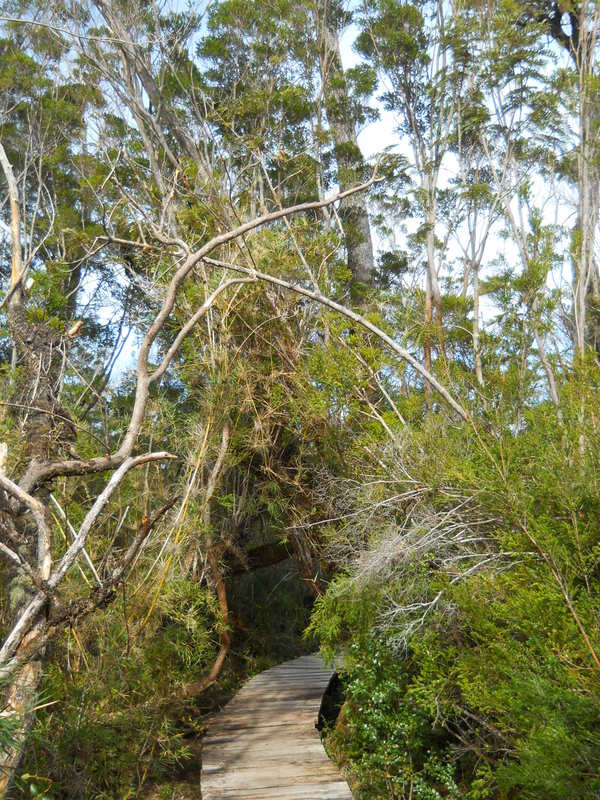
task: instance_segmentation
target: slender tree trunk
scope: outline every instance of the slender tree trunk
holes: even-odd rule
[[[435,323],[440,355],[445,359],[445,350],[441,292],[439,284],[435,254],[435,227],[437,211],[435,193],[435,179],[428,174],[425,186],[428,197],[428,206],[425,219],[427,228],[426,233],[426,248],[428,279],[428,283],[432,306],[430,318],[428,324]]]
[[[362,182],[364,175],[364,161],[357,141],[356,122],[342,66],[337,18],[328,1],[324,0],[320,5],[318,20],[322,38],[323,79],[326,111],[334,143],[339,187],[342,192]],[[339,211],[346,243],[348,266],[355,282],[367,285],[371,283],[374,264],[373,247],[365,194],[350,196],[341,202]]]
[[[199,681],[187,685],[183,691],[183,695],[188,698],[197,696],[215,683],[222,669],[231,646],[231,636],[228,628],[229,624],[229,609],[225,582],[219,564],[217,548],[211,545],[208,550],[207,557],[217,597],[221,619],[221,630],[219,636],[219,649],[216,657],[208,673]]]
[[[479,309],[480,296],[479,277],[479,263],[473,262],[471,268],[473,279],[473,325],[472,330],[474,358],[476,379],[479,386],[483,386],[484,384],[480,347]]]
[[[435,323],[440,353],[444,356],[444,345],[441,295],[437,273],[435,257],[435,226],[436,218],[435,195],[435,182],[429,173],[424,183],[424,188],[428,198],[428,204],[425,215],[426,233],[426,256],[427,264],[425,317],[426,339],[424,347],[424,355],[425,367],[429,372],[432,368],[432,350],[433,328]],[[431,388],[426,385],[426,395],[430,396]]]
[[[34,721],[36,704],[38,699],[42,676],[42,659],[40,656],[18,669],[11,682],[10,687],[5,699],[4,715],[12,717],[18,722],[11,747],[0,752],[0,799],[5,797],[13,782],[23,754],[28,736]],[[17,658],[27,650],[28,644],[42,632],[44,622],[38,622],[26,637],[16,653]],[[31,599],[31,593],[25,600]]]
[[[26,464],[46,461],[72,442],[74,431],[67,413],[60,405],[59,390],[62,363],[67,341],[48,324],[29,322],[26,313],[26,295],[22,282],[24,273],[20,234],[21,226],[18,188],[10,162],[0,143],[0,163],[8,184],[11,213],[12,262],[10,295],[7,309],[8,325],[14,347],[19,374],[15,387],[13,419],[22,430],[25,443]],[[11,675],[4,699],[4,714],[18,722],[12,747],[0,752],[0,798],[4,797],[9,789],[19,765],[28,733],[33,721],[42,674],[43,651],[29,661],[24,660],[30,644],[42,634],[46,625],[46,608],[40,610],[29,633],[21,643],[15,657],[24,661]],[[50,527],[47,522],[33,534],[25,513],[0,492],[0,524],[20,541],[24,552],[29,551],[28,562],[37,566],[37,580],[46,581],[51,572]],[[16,621],[38,590],[27,575],[17,567],[9,585],[9,608],[12,618]],[[43,515],[47,517],[49,488],[43,485],[33,496],[39,502]]]
[[[587,346],[600,353],[600,298],[598,288],[598,268],[594,255],[599,212],[600,177],[593,162],[593,156],[588,147],[582,146],[579,182],[578,219],[574,233],[573,287],[574,309],[574,344],[576,353],[581,357],[584,353]]]
[[[317,597],[322,596],[325,592],[325,587],[319,575],[319,571],[314,561],[310,543],[305,535],[300,531],[294,531],[288,540],[290,544],[294,555],[294,559],[298,565],[300,572],[312,593]]]
[[[433,316],[433,305],[432,296],[431,277],[428,269],[426,280],[425,303],[425,329],[424,352],[424,366],[427,371],[431,373],[432,367],[431,335]],[[431,387],[427,381],[425,381],[425,393],[428,398],[431,394]]]
[[[573,344],[576,360],[582,359],[588,346],[600,353],[600,282],[595,255],[600,206],[600,169],[598,165],[598,154],[600,147],[600,106],[597,87],[596,56],[599,28],[598,6],[594,6],[593,11],[586,3],[580,3],[568,11],[570,32],[563,28],[564,14],[556,18],[550,28],[551,35],[569,52],[577,77],[577,98],[579,109],[579,143],[577,155],[577,180],[578,198],[577,221],[573,235],[572,255],[573,261]]]

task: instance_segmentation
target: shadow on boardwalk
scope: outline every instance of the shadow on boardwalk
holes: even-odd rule
[[[223,798],[244,800],[353,800],[350,790],[337,768],[329,759],[323,748],[316,725],[322,697],[332,675],[332,670],[326,668],[318,655],[301,657],[268,670],[252,678],[213,721],[204,740],[201,784],[203,800],[217,800]]]

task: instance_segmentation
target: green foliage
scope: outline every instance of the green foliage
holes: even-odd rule
[[[160,609],[143,635],[137,634],[130,617],[136,606],[126,600],[117,605],[105,619],[93,621],[86,629],[67,636],[61,644],[70,667],[66,672],[59,660],[50,664],[44,689],[54,704],[49,714],[40,713],[27,760],[29,770],[47,778],[51,785],[47,790],[49,796],[99,798],[133,796],[146,784],[156,782],[187,766],[194,755],[185,737],[186,731],[193,727],[191,705],[169,700],[179,686],[194,679],[208,667],[216,651],[214,637],[214,602],[205,589],[190,581],[176,579],[167,583],[160,597]]]
[[[429,486],[438,525],[443,526],[449,495],[477,498],[488,521],[485,536],[492,549],[484,560],[505,559],[504,568],[478,567],[477,547],[451,568],[435,545],[404,567],[402,558],[359,579],[350,574],[335,581],[317,607],[310,627],[331,656],[343,646],[346,654],[342,675],[346,689],[346,704],[334,740],[356,774],[357,785],[365,797],[405,797],[426,791],[473,800],[496,797],[594,798],[599,788],[600,775],[598,727],[600,710],[595,657],[600,648],[600,633],[596,611],[600,590],[596,536],[600,503],[597,480],[599,449],[594,410],[598,394],[598,370],[595,366],[560,387],[563,400],[559,413],[546,403],[528,407],[520,430],[466,445],[452,435],[443,446],[429,449],[440,433],[429,424],[410,446],[428,454],[420,461],[404,450],[403,464],[420,485]],[[382,540],[373,534],[370,547],[377,552]]]
[[[381,643],[367,635],[362,641],[351,645],[342,675],[346,697],[342,720],[335,735],[335,746],[342,747],[357,776],[357,798],[388,797],[407,798],[411,796],[420,800],[439,800],[443,797],[463,800],[464,796],[456,785],[453,766],[443,749],[444,739],[434,720],[411,695],[410,670],[398,669],[397,662]]]

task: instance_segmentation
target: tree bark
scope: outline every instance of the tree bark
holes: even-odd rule
[[[426,226],[427,286],[426,325],[430,327],[432,323],[435,323],[440,355],[445,359],[445,350],[441,293],[435,255],[435,226],[437,213],[436,192],[436,180],[432,175],[428,175],[425,188],[427,195]],[[431,370],[431,345],[428,343],[428,354],[425,359],[427,369]],[[428,340],[432,332],[428,329]]]
[[[556,3],[548,3],[546,11],[541,13],[541,18],[547,23],[550,36],[568,52],[577,75],[577,99],[579,110],[579,136],[576,179],[578,195],[577,221],[573,233],[573,346],[576,359],[581,359],[588,347],[600,354],[600,278],[595,256],[597,229],[600,213],[600,170],[598,166],[600,119],[600,108],[596,86],[595,59],[599,31],[596,11],[591,14],[586,3],[574,4],[567,9]]]
[[[66,354],[67,340],[48,324],[29,322],[26,312],[26,295],[23,284],[25,272],[22,256],[19,192],[11,164],[4,149],[0,143],[0,164],[7,180],[11,219],[11,283],[7,311],[8,323],[19,373],[14,400],[13,415],[15,423],[22,428],[25,444],[26,463],[42,462],[59,453],[71,444],[75,433],[68,414],[60,405],[59,394],[62,360]],[[43,649],[39,649],[35,658],[25,661],[13,674],[5,696],[5,714],[18,720],[12,747],[0,753],[0,798],[5,795],[14,779],[34,716],[42,674]],[[8,530],[8,515],[15,512],[14,499],[6,495],[0,497],[0,505],[5,513],[0,516],[4,540],[14,533],[28,554],[27,563],[36,564],[36,569],[31,573],[38,584],[47,581],[51,573],[50,527],[46,521],[49,489],[42,484],[28,500],[36,515],[36,534],[25,520],[25,515],[17,513],[13,522],[14,530]],[[38,593],[38,588],[27,574],[17,565],[9,587],[9,611],[14,621]],[[17,648],[15,656],[19,661],[28,652],[30,645],[42,635],[46,626],[45,608],[39,608],[30,629]]]
[[[340,192],[362,182],[364,176],[364,161],[358,144],[355,118],[342,65],[337,17],[329,2],[325,0],[320,5],[318,16],[318,26],[321,32],[322,70],[326,112],[333,140],[337,167],[337,175]],[[371,284],[374,265],[373,248],[366,197],[362,194],[348,197],[340,203],[339,212],[345,238],[348,266],[356,283],[367,285]]]
[[[476,379],[479,386],[483,387],[484,383],[482,365],[480,346],[480,326],[479,321],[480,307],[479,264],[474,261],[472,265],[473,285],[473,324],[472,328],[473,348],[475,368]]]

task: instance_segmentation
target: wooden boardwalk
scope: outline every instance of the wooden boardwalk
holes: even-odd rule
[[[347,784],[325,752],[315,726],[322,698],[332,674],[317,655],[302,657],[270,669],[252,678],[211,723],[204,741],[201,786],[202,800],[219,800],[225,798],[242,800],[353,800]]]

